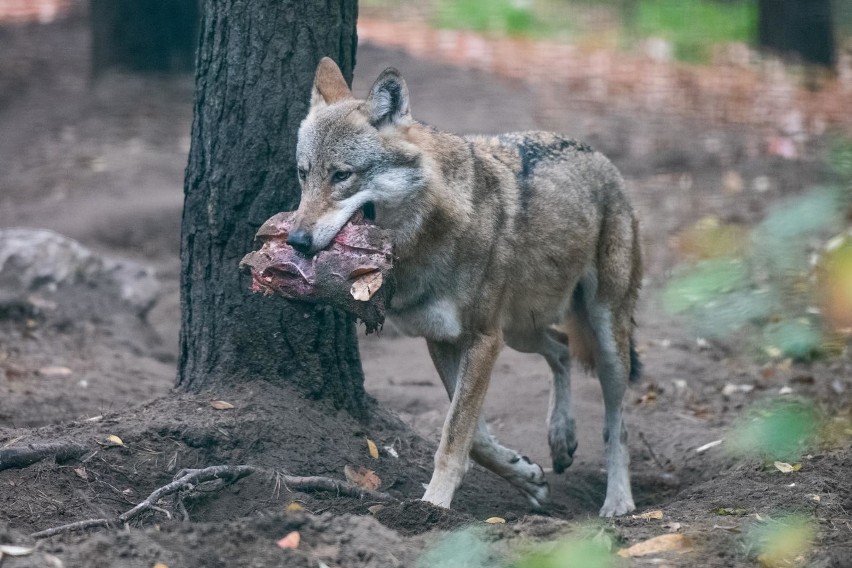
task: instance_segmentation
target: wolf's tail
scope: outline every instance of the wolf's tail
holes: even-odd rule
[[[635,339],[631,336],[629,349],[630,357],[630,362],[629,383],[636,383],[641,379],[642,363],[638,353],[635,348]]]

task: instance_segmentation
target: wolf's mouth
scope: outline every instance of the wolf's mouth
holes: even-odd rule
[[[362,206],[363,215],[364,213],[364,218],[370,221],[375,221],[376,214],[374,202],[369,201]]]

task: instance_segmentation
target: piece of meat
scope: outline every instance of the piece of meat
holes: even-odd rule
[[[246,255],[240,262],[240,268],[252,274],[251,291],[268,295],[276,294],[290,299],[331,305],[349,312],[365,323],[368,333],[378,328],[384,322],[386,302],[390,301],[393,285],[391,273],[393,261],[391,243],[386,231],[377,226],[367,223],[360,212],[347,222],[328,247],[309,257],[300,253],[286,243],[295,212],[283,212],[271,217],[258,230],[256,238],[262,245],[260,249]]]

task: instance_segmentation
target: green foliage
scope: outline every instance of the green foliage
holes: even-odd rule
[[[611,553],[609,547],[599,539],[592,538],[572,537],[561,542],[547,550],[536,551],[524,556],[520,560],[513,564],[511,568],[610,568],[616,565],[615,558]]]
[[[819,424],[818,414],[812,406],[803,402],[793,400],[769,405],[757,406],[746,413],[733,427],[728,446],[735,455],[771,460],[796,460],[808,445],[814,442]]]
[[[491,568],[495,565],[490,559],[490,551],[488,543],[483,539],[483,531],[475,527],[449,533],[426,550],[417,563],[417,568]]]
[[[777,568],[803,565],[802,559],[812,547],[816,534],[816,528],[814,522],[809,518],[799,515],[790,515],[774,520],[768,520],[762,523],[752,525],[745,535],[745,542],[751,556],[755,556],[760,565],[766,568]]]
[[[842,179],[848,182],[852,182],[852,140],[845,138],[835,138],[829,145],[828,157],[827,161],[832,171]]]
[[[531,2],[521,2],[509,0],[440,0],[438,4],[435,22],[438,27],[468,29],[480,32],[489,32],[504,33],[511,36],[530,35],[541,27],[542,23],[536,17],[532,9]]]
[[[687,315],[691,318],[698,333],[708,338],[719,338],[741,330],[751,331],[759,352],[775,357],[789,357],[801,360],[808,359],[819,352],[823,341],[821,319],[808,310],[817,302],[818,291],[810,257],[828,235],[842,225],[844,212],[842,191],[836,187],[817,187],[802,195],[788,200],[770,210],[765,219],[753,229],[748,237],[750,244],[739,257],[710,258],[679,266],[662,293],[663,306],[670,313]]]
[[[710,59],[712,45],[729,42],[749,42],[754,36],[756,28],[757,14],[756,2],[749,0],[727,1],[709,0],[639,0],[636,24],[638,35],[663,37],[673,43],[676,58],[681,60],[695,62],[705,62]]]

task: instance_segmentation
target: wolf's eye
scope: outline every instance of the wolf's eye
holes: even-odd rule
[[[337,183],[342,182],[346,180],[352,175],[352,171],[337,170],[332,176],[332,182]]]
[[[304,182],[306,178],[307,172],[306,170],[302,168],[298,168],[298,177],[300,181]]]

